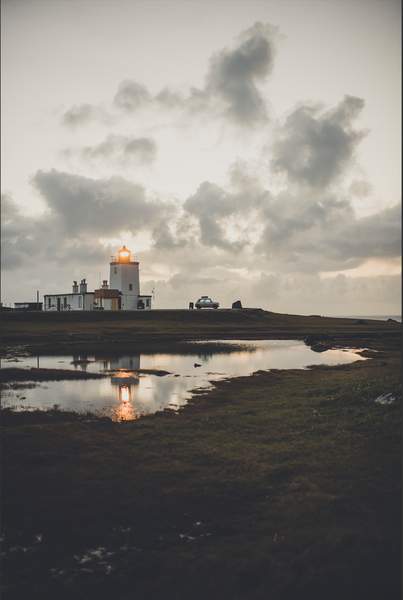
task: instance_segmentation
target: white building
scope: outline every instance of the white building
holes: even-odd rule
[[[128,310],[151,309],[151,296],[140,295],[139,268],[139,262],[135,259],[131,260],[131,252],[124,247],[118,253],[118,257],[111,257],[110,268],[110,288],[106,279],[101,288],[92,292],[88,292],[85,278],[81,281],[80,286],[74,280],[72,293],[44,295],[44,311],[79,310]]]

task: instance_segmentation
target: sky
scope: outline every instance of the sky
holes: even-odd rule
[[[99,288],[99,281],[109,278],[109,260],[124,244],[140,262],[141,294],[154,293],[154,308],[186,308],[204,294],[228,308],[238,299],[245,306],[291,314],[352,315],[400,315],[401,306],[401,2],[397,0],[2,0],[2,133],[2,224],[2,304],[36,300],[36,294],[70,293],[73,280],[87,279],[89,292]]]

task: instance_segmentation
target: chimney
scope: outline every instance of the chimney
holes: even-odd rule
[[[87,287],[86,280],[84,279],[82,279],[80,285],[80,293],[86,293],[87,291]]]
[[[78,288],[77,281],[73,281],[73,285],[72,290],[73,294],[76,293],[78,293],[79,289]]]
[[[108,282],[107,280],[103,280],[103,282],[102,289],[107,290],[108,288]]]

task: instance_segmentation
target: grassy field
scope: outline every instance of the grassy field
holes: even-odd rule
[[[38,312],[8,311],[2,312],[2,344],[37,343],[46,343],[93,342],[99,338],[108,342],[169,340],[182,339],[302,339],[308,334],[325,332],[341,340],[353,339],[358,340],[372,339],[379,334],[401,336],[401,323],[386,321],[368,320],[363,324],[356,319],[290,315],[269,312],[258,309],[202,311],[194,310],[166,310],[142,311]]]
[[[185,310],[200,328],[182,330],[187,339],[197,338],[201,330],[221,331],[236,338],[267,337],[282,326],[294,328],[290,337],[297,339],[308,333],[325,332],[353,344],[355,339],[369,343],[368,360],[337,367],[318,367],[307,370],[269,371],[218,383],[213,391],[196,395],[178,414],[170,410],[123,423],[60,411],[24,413],[2,410],[2,545],[3,597],[9,599],[153,599],[276,600],[301,599],[391,600],[400,598],[401,532],[401,356],[399,334],[401,324],[377,322],[354,326],[355,321],[263,314],[259,328],[237,311],[206,313]],[[14,332],[7,320],[7,344],[52,342],[57,319],[45,325],[44,338],[25,320],[26,334]],[[167,340],[160,314],[142,323],[138,317],[126,320],[129,332],[124,331],[124,318],[115,325],[123,336],[160,330],[160,336]],[[76,332],[84,343],[111,320],[100,321],[97,313],[91,331]],[[374,401],[387,392],[397,399],[388,405]],[[68,336],[70,321],[59,330]],[[118,335],[111,328],[101,335]],[[315,321],[325,325],[313,330]],[[166,325],[178,331],[174,321]]]

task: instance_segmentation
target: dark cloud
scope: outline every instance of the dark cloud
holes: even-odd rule
[[[118,108],[126,112],[134,112],[147,103],[151,102],[151,97],[146,87],[133,80],[123,80],[119,86],[117,94],[116,94],[113,102]]]
[[[223,117],[234,124],[249,127],[266,122],[268,118],[268,104],[263,92],[259,86],[263,85],[273,70],[277,42],[280,36],[277,28],[259,22],[239,35],[233,48],[225,48],[216,53],[211,57],[205,79],[205,86],[201,89],[192,86],[187,96],[171,89],[165,88],[155,96],[155,100],[164,105],[171,108],[185,108],[191,115],[202,114],[207,114],[210,119],[213,115]]]
[[[323,246],[331,256],[342,263],[349,260],[354,259],[383,258],[387,259],[401,257],[401,207],[400,203],[392,207],[383,210],[373,215],[346,223],[334,234],[329,234],[323,240]]]
[[[260,241],[256,244],[255,251],[258,255],[264,253],[269,259],[274,271],[285,269],[289,272],[316,273],[323,271],[344,270],[357,267],[370,258],[392,259],[401,255],[401,210],[400,205],[381,211],[369,217],[357,219],[348,200],[338,200],[333,196],[324,197],[320,200],[303,196],[299,197],[284,193],[277,196],[263,209],[263,219],[267,220]]]
[[[106,180],[96,180],[57,171],[53,169],[49,172],[39,171],[32,177],[32,183],[41,194],[52,213],[57,216],[64,231],[69,234],[77,234],[80,230],[109,236],[125,229],[136,231],[151,228],[155,222],[168,212],[168,206],[158,201],[148,199],[144,188],[140,185],[129,182],[123,178],[116,176]]]
[[[46,209],[44,213],[33,217],[26,216],[23,210],[6,195],[2,200],[2,253],[3,267],[20,266],[28,267],[40,257],[48,263],[66,264],[81,261],[85,263],[99,262],[101,257],[109,254],[99,239],[123,235],[127,232],[134,236],[141,232],[151,232],[163,219],[167,220],[175,214],[175,209],[172,204],[163,203],[158,200],[148,198],[145,189],[140,185],[132,183],[120,177],[115,177],[105,180],[96,180],[53,170],[47,172],[38,170],[32,178],[33,185],[45,201]]]
[[[245,245],[245,242],[241,240],[231,241],[226,238],[224,228],[219,225],[212,215],[204,214],[200,217],[199,224],[200,222],[201,240],[202,243],[208,246],[214,246],[230,252],[237,253],[241,251]]]
[[[246,241],[242,238],[235,241],[230,241],[226,235],[226,227],[228,224],[228,219],[247,210],[252,199],[241,194],[232,194],[227,192],[218,186],[206,181],[201,184],[195,194],[187,199],[184,204],[184,210],[198,219],[200,230],[200,237],[201,241],[204,245],[217,247],[232,252],[236,253],[240,252],[245,245]]]
[[[175,238],[167,222],[164,220],[159,223],[153,230],[152,235],[154,242],[154,247],[158,250],[171,250],[175,248],[183,248],[186,244],[186,239],[182,237],[177,237]]]
[[[268,118],[268,105],[261,87],[267,80],[273,69],[277,43],[280,37],[278,28],[258,22],[239,35],[233,47],[220,50],[211,57],[205,79],[205,86],[201,89],[192,86],[187,94],[165,87],[153,97],[146,87],[133,79],[126,79],[121,82],[112,103],[113,107],[125,113],[133,113],[144,107],[154,105],[171,109],[182,109],[193,117],[197,114],[204,114],[210,119],[213,115],[224,118],[235,124],[249,127],[266,122]],[[81,125],[90,121],[105,118],[101,108],[87,104],[78,106],[74,106],[64,114],[62,123],[71,126]]]
[[[273,70],[276,47],[277,28],[259,23],[258,22],[239,36],[237,46],[232,49],[225,48],[214,55],[210,60],[209,70],[207,74],[205,91],[209,97],[221,100],[225,106],[224,114],[232,120],[238,123],[251,125],[266,121],[268,117],[266,101],[258,85],[264,83]]]
[[[346,173],[347,168],[352,164],[356,147],[366,134],[366,132],[353,130],[352,124],[364,106],[364,101],[347,95],[342,102],[334,109],[323,112],[322,105],[300,105],[288,116],[283,127],[278,130],[278,137],[272,147],[273,157],[271,161],[271,168],[275,172],[284,174],[289,182],[302,186],[307,185],[318,188],[323,188],[338,180],[339,176]]]

